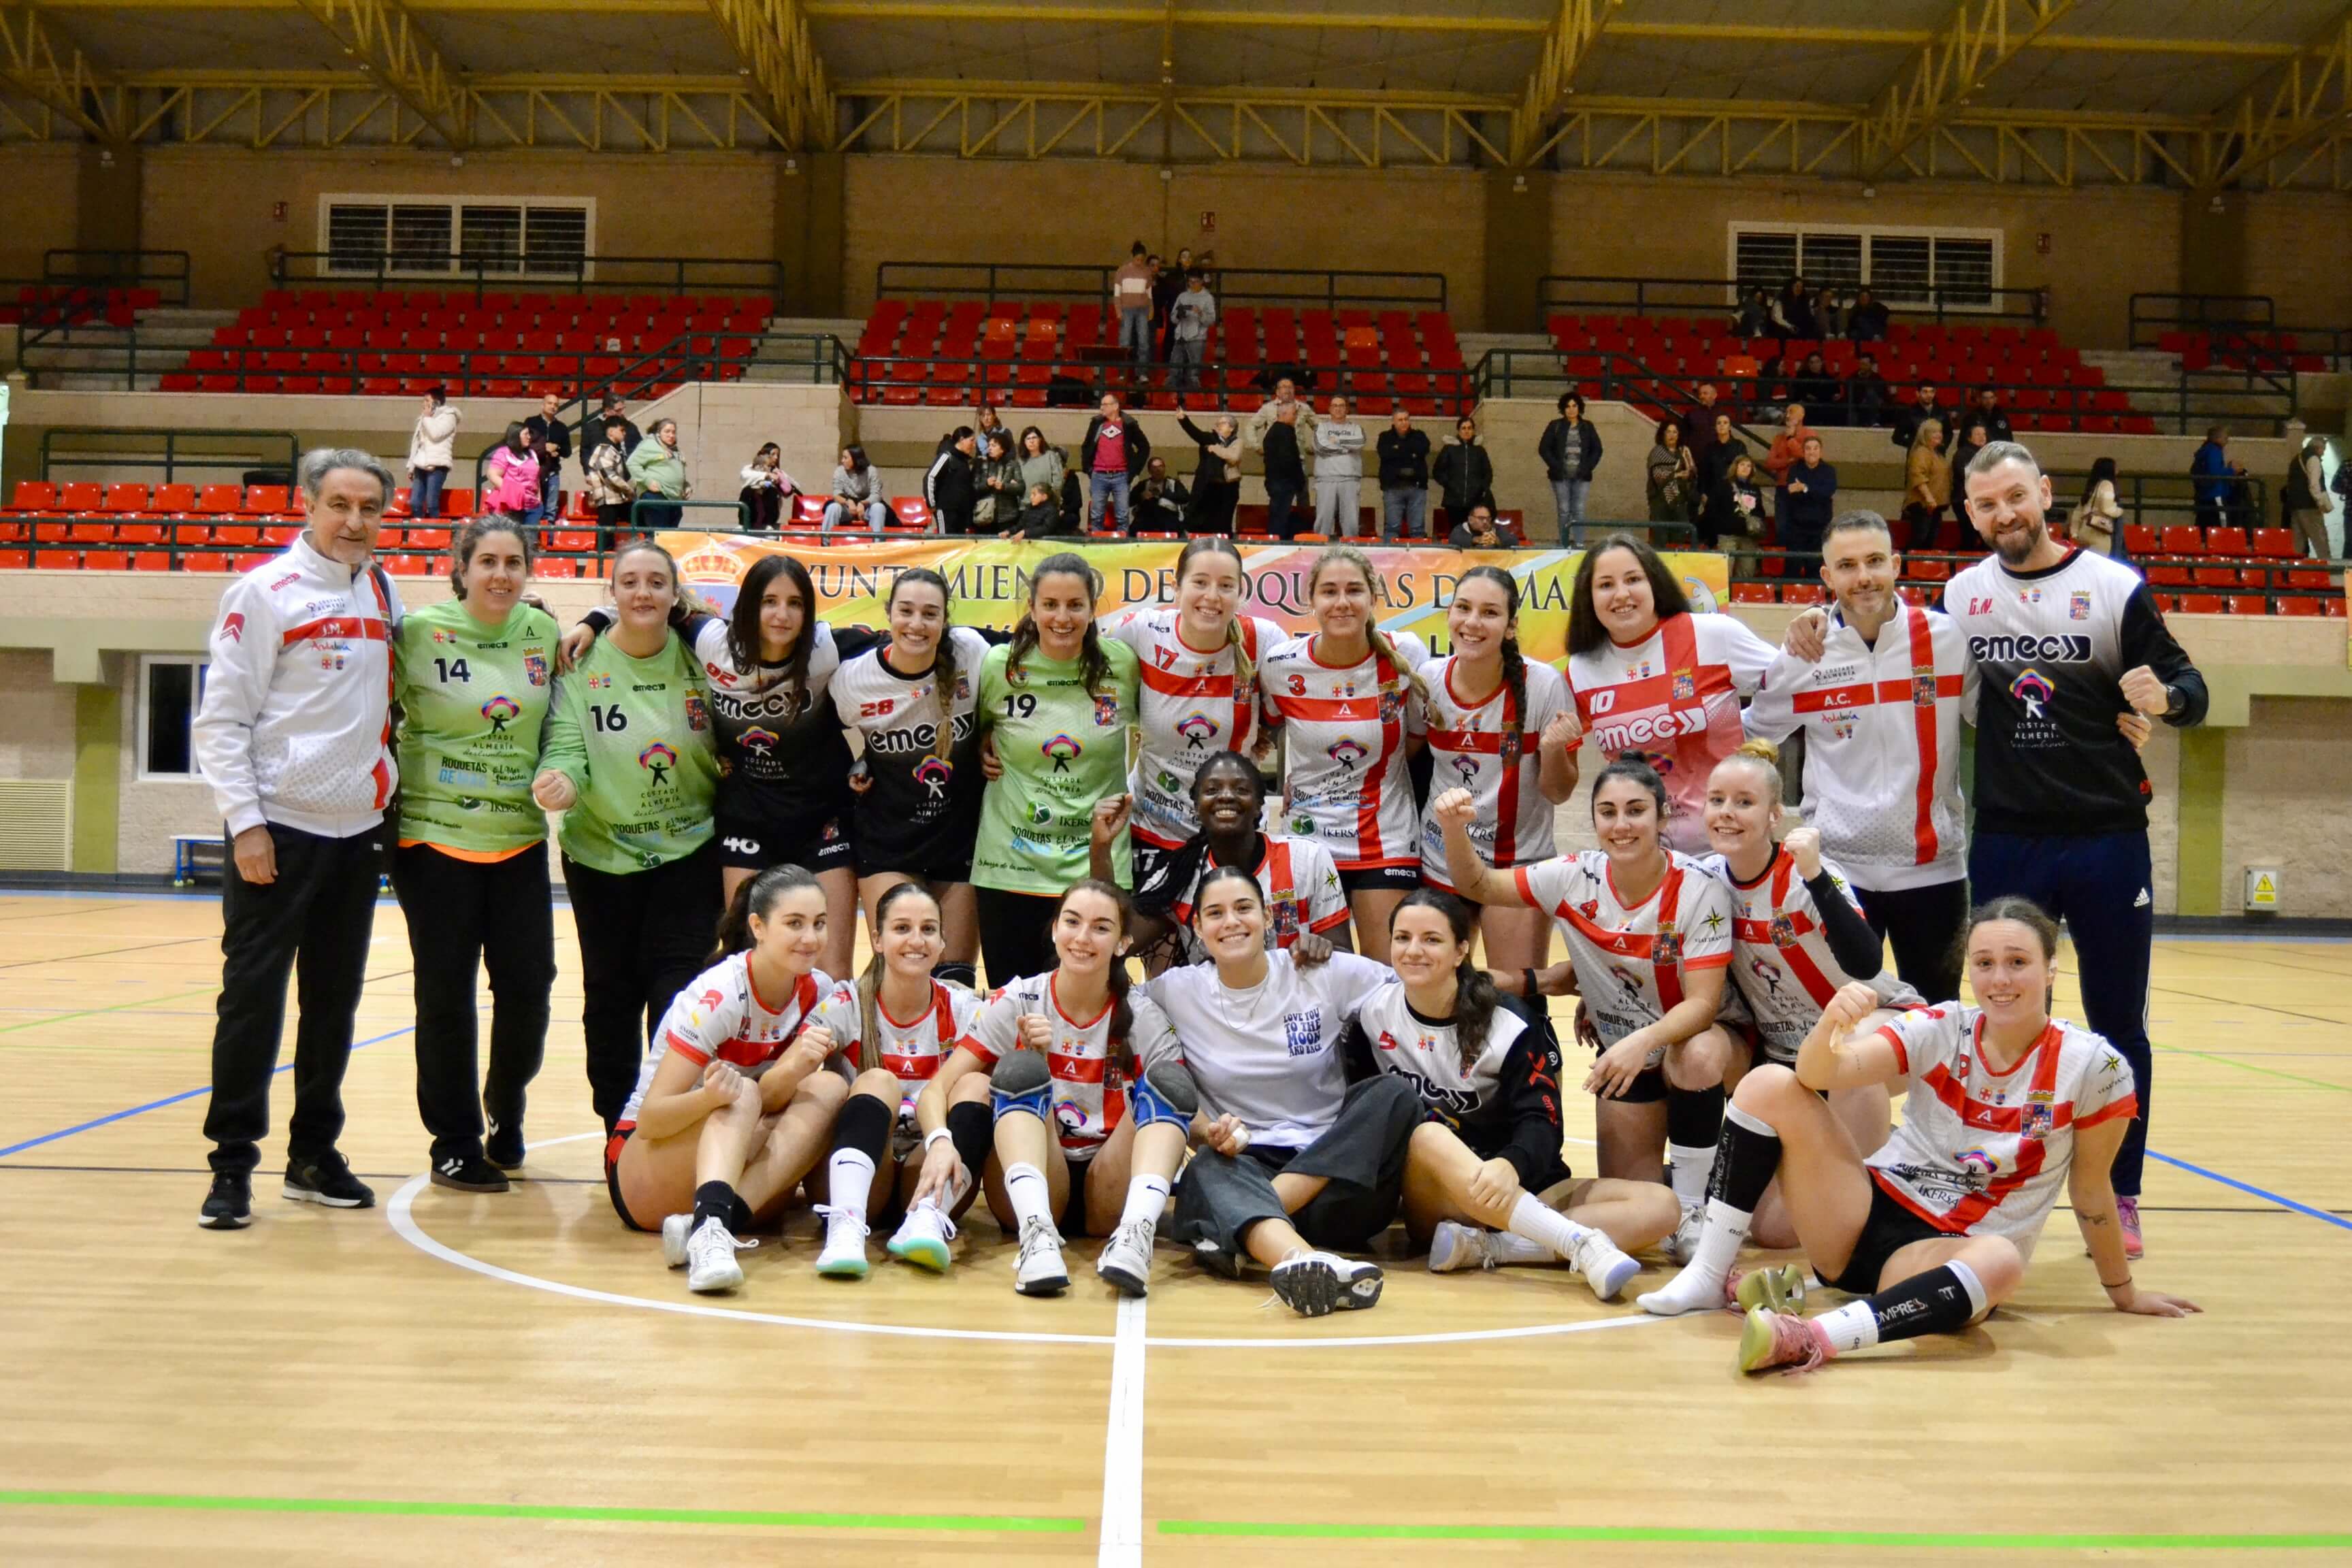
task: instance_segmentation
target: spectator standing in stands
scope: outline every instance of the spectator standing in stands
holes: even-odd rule
[[[1391,426],[1380,435],[1377,444],[1378,476],[1382,505],[1381,538],[1386,541],[1428,537],[1427,512],[1431,447],[1426,435],[1413,428],[1409,412],[1401,403],[1392,411]]]
[[[1318,419],[1311,408],[1298,400],[1295,380],[1286,374],[1276,378],[1272,395],[1252,416],[1244,429],[1248,444],[1254,449],[1263,449],[1265,437],[1271,426],[1287,410],[1295,411],[1293,421],[1301,438],[1309,437]]]
[[[1199,374],[1209,335],[1218,318],[1216,303],[1198,269],[1192,269],[1185,276],[1183,289],[1170,300],[1169,391],[1180,395],[1198,388]]]
[[[748,531],[766,532],[776,532],[789,501],[798,489],[791,476],[781,468],[781,450],[777,444],[770,441],[759,448],[751,463],[742,468],[739,500],[745,509]]]
[[[1737,554],[1762,537],[1768,519],[1757,466],[1743,446],[1721,469],[1722,477],[1709,495],[1707,524],[1715,531],[1709,545]]]
[[[1972,412],[1960,424],[1958,439],[1952,446],[1950,465],[1953,474],[1965,473],[1969,461],[1991,439],[1986,424]],[[1964,521],[1964,506],[1955,516]]]
[[[486,460],[487,481],[478,499],[479,511],[502,515],[523,526],[537,511],[541,500],[541,472],[531,430],[523,423],[511,423],[498,447],[491,449]]]
[[[937,452],[924,480],[923,494],[938,531],[950,535],[967,535],[974,531],[977,497],[977,461],[974,432],[971,426],[957,426],[950,433],[944,447]]]
[[[1689,450],[1681,444],[1680,426],[1674,419],[1664,419],[1656,426],[1655,442],[1646,459],[1646,483],[1649,520],[1654,522],[1691,522],[1696,484],[1696,466]]]
[[[1903,516],[1907,534],[1903,548],[1913,552],[1932,549],[1942,511],[1950,500],[1953,465],[1943,450],[1944,431],[1939,422],[1931,418],[1921,421],[1906,458]]]
[[[406,463],[412,479],[410,510],[413,518],[430,519],[441,517],[442,496],[453,460],[453,438],[461,421],[461,411],[447,402],[446,388],[437,384],[429,389],[413,431]]]
[[[1299,429],[1307,415],[1303,405],[1294,401],[1280,405],[1271,424],[1265,429],[1262,447],[1270,531],[1282,540],[1293,539],[1302,527],[1296,508],[1307,488]]]
[[[1119,346],[1130,354],[1133,363],[1139,368],[1148,364],[1151,356],[1152,289],[1158,270],[1139,239],[1132,243],[1129,260],[1114,273],[1111,284],[1111,303],[1119,319]]]
[[[1066,454],[1048,442],[1040,428],[1033,425],[1022,429],[1015,449],[1019,459],[1024,492],[1040,485],[1058,500],[1067,470]]]
[[[1843,390],[1833,375],[1828,372],[1822,353],[1817,350],[1807,353],[1799,371],[1790,382],[1791,396],[1815,413],[1823,426],[1832,426],[1843,423]]]
[[[2121,559],[2121,531],[2117,526],[2124,514],[2117,493],[2117,465],[2114,458],[2103,457],[2095,459],[2086,479],[2082,496],[2067,521],[2067,534],[2082,548]]]
[[[1494,511],[1493,467],[1490,454],[1480,445],[1475,419],[1466,415],[1457,419],[1455,435],[1439,453],[1433,467],[1433,479],[1438,492],[1444,521],[1448,526],[1459,526],[1476,505],[1483,504]]]
[[[1328,539],[1356,536],[1360,529],[1360,483],[1363,470],[1362,451],[1367,438],[1362,426],[1353,421],[1348,398],[1335,395],[1327,405],[1327,416],[1312,432],[1316,459],[1316,531]]]
[[[1204,431],[1185,414],[1180,414],[1180,429],[1199,447],[1199,461],[1192,489],[1192,510],[1187,525],[1193,533],[1231,534],[1241,485],[1243,446],[1236,420],[1222,412],[1215,416],[1211,429]]]
[[[2326,440],[2321,436],[2308,436],[2291,464],[2283,486],[2282,507],[2296,537],[2298,549],[2323,561],[2330,559],[2331,550],[2326,517],[2335,510],[2335,499],[2323,480]]]
[[[391,741],[392,640],[403,612],[388,576],[371,562],[394,478],[374,457],[354,449],[306,452],[298,467],[307,524],[290,546],[230,584],[210,638],[210,674],[192,731],[194,752],[231,843],[222,883],[223,964],[205,1135],[213,1144],[211,1185],[199,1216],[205,1228],[240,1229],[250,1223],[250,1190],[281,1043],[288,978],[299,966],[300,1013],[294,1049],[294,1110],[288,1125],[284,1197],[339,1208],[371,1207],[374,1198],[335,1148],[344,1123],[341,1099],[384,861],[382,826],[397,775]]]
[[[1762,465],[1772,477],[1777,491],[1774,515],[1785,521],[1787,510],[1786,479],[1789,470],[1802,459],[1805,441],[1815,437],[1815,433],[1806,423],[1808,410],[1801,402],[1791,402],[1784,407],[1781,426],[1777,432]]]
[[[1694,519],[1696,538],[1704,548],[1714,549],[1724,533],[1745,533],[1744,519],[1735,514],[1733,496],[1726,481],[1735,461],[1750,456],[1746,442],[1735,433],[1728,412],[1716,413],[1709,441],[1703,454],[1694,453],[1696,488]]]
[[[1854,302],[1846,317],[1846,336],[1853,342],[1869,342],[1884,341],[1888,334],[1889,314],[1887,307],[1876,299],[1868,287],[1857,289]]]
[[[1948,438],[1958,434],[1958,412],[1942,409],[1938,405],[1934,384],[1922,382],[1915,389],[1913,402],[1898,409],[1894,419],[1891,439],[1893,444],[1906,448],[1913,444],[1920,422],[1934,418]]]
[[[616,538],[629,528],[635,488],[627,469],[627,423],[615,417],[601,425],[603,437],[587,449],[583,458],[586,493],[598,519],[598,550],[610,552]]]
[[[1776,311],[1790,338],[1796,340],[1817,340],[1822,335],[1812,309],[1811,294],[1802,277],[1790,277],[1774,302]]]
[[[542,394],[541,413],[524,422],[533,432],[541,470],[541,502],[537,513],[528,521],[537,525],[551,522],[561,517],[562,501],[562,464],[572,457],[571,433],[559,416],[562,397],[553,391]]]
[[[656,422],[651,439],[641,441],[628,458],[628,475],[641,502],[649,498],[662,502],[674,503],[691,499],[692,489],[678,446],[679,433],[676,420],[664,418]],[[637,514],[639,523],[649,532],[679,527],[682,510],[677,504],[641,505]]]
[[[1696,390],[1696,400],[1679,418],[1682,445],[1690,451],[1697,471],[1703,479],[1707,470],[1709,456],[1716,440],[1717,415],[1727,411],[1719,408],[1717,389],[1712,382],[1701,382]]]
[[[824,514],[824,527],[828,531],[849,527],[855,520],[871,529],[878,530],[889,524],[894,515],[887,500],[880,494],[880,480],[861,444],[842,447]]]
[[[1088,477],[1087,525],[1090,531],[1103,532],[1107,508],[1117,512],[1117,526],[1112,531],[1129,532],[1129,494],[1135,479],[1144,471],[1150,454],[1150,444],[1139,424],[1125,417],[1117,395],[1106,393],[1100,400],[1098,413],[1091,419],[1081,447],[1081,470]]]
[[[2193,453],[2189,472],[2195,481],[2196,520],[2200,527],[2220,526],[2231,509],[2238,488],[2236,480],[2242,478],[2246,470],[2226,456],[2231,434],[2225,425],[2210,427],[2206,439]]]
[[[644,439],[638,427],[625,417],[623,402],[617,395],[608,390],[602,395],[600,410],[593,423],[598,424],[614,420],[619,420],[624,429],[624,457],[632,457]],[[584,466],[586,454],[583,448],[583,458]]]
[[[1968,415],[1969,424],[1981,424],[1985,428],[1989,440],[2007,442],[2014,438],[2010,416],[2000,402],[1997,391],[1992,385],[1983,385],[1976,391],[1974,404]]]
[[[1498,521],[1491,505],[1482,500],[1472,505],[1462,521],[1454,526],[1449,537],[1450,547],[1456,549],[1517,549],[1524,542],[1515,525]]]
[[[983,462],[987,458],[992,438],[1003,434],[1008,451],[1017,451],[1017,445],[1011,431],[1003,425],[996,407],[983,397],[979,404],[973,426],[975,457]]]
[[[1789,572],[1799,579],[1817,572],[1821,542],[1833,512],[1838,480],[1835,468],[1823,460],[1821,438],[1809,433],[1804,439],[1801,459],[1789,470],[1783,489],[1784,502],[1779,513],[1779,539],[1781,548],[1790,552]]]
[[[1156,454],[1149,459],[1145,474],[1130,486],[1129,510],[1136,531],[1180,533],[1185,531],[1185,513],[1192,500],[1185,484],[1168,474],[1164,458]]]
[[[1155,271],[1152,291],[1152,322],[1158,358],[1164,363],[1171,359],[1173,349],[1173,303],[1187,286],[1187,275],[1192,267],[1191,253],[1188,247],[1180,250],[1173,262],[1163,266],[1157,256],[1150,258]]]
[[[1844,398],[1848,425],[1859,427],[1875,427],[1885,426],[1887,417],[1890,389],[1882,376],[1874,355],[1865,353],[1859,355],[1856,373],[1847,381]]]
[[[1548,425],[1539,440],[1538,453],[1544,464],[1556,504],[1559,542],[1563,546],[1582,543],[1583,507],[1602,453],[1600,433],[1586,421],[1586,401],[1574,391],[1564,393],[1557,402],[1558,416]]]
[[[1013,521],[1027,494],[1018,458],[1013,452],[1012,434],[1001,426],[988,435],[978,463],[975,507],[975,528],[980,532],[1001,532]]]

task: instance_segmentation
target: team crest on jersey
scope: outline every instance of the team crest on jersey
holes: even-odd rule
[[[1781,979],[1779,967],[1759,957],[1750,960],[1748,966],[1751,972],[1767,985],[1769,996],[1776,1000]]]
[[[2029,668],[2015,677],[2010,686],[2010,694],[2023,703],[2027,719],[2040,720],[2044,717],[2044,706],[2054,697],[2054,689],[2050,681],[2037,671]]]
[[[948,786],[953,773],[953,764],[945,759],[934,755],[926,757],[913,771],[913,778],[927,789],[927,805],[944,802]]]
[[[744,750],[763,758],[769,757],[782,742],[779,735],[761,727],[753,726],[745,730],[740,737],[740,742]]]
[[[1937,700],[1937,682],[1932,669],[1915,669],[1913,687],[1913,700],[1915,706],[1925,709],[1934,707]]]
[[[1792,920],[1785,914],[1775,914],[1769,923],[1768,930],[1770,941],[1778,947],[1788,948],[1796,945],[1797,935]]]
[[[2039,585],[2019,589],[2019,603],[2026,605],[2037,605],[2042,602],[2042,591]]]
[[[656,786],[666,783],[668,771],[677,764],[677,754],[664,742],[656,741],[640,751],[637,760],[641,767],[651,773]]]
[[[453,632],[436,628],[431,635],[433,643],[436,645],[452,644],[457,641],[457,635]]]
[[[1179,721],[1175,726],[1175,731],[1185,739],[1188,750],[1203,751],[1219,731],[1219,727],[1215,721],[1208,715],[1196,711]],[[1168,787],[1173,787],[1172,782]]]
[[[1117,726],[1119,721],[1119,706],[1117,693],[1095,694],[1093,699],[1095,721],[1097,727],[1108,728]]]
[[[1475,788],[1477,779],[1478,766],[1475,760],[1469,756],[1457,754],[1453,760],[1453,765],[1459,775],[1464,788]]]
[[[1344,769],[1352,771],[1358,763],[1369,755],[1368,749],[1351,738],[1343,737],[1328,748],[1328,754]]]
[[[543,687],[549,683],[549,668],[547,659],[541,655],[526,653],[523,658],[524,670],[528,682],[534,687]]]
[[[1672,921],[1660,921],[1651,950],[1654,963],[1662,966],[1672,966],[1679,963],[1682,956],[1682,939]]]
[[[586,684],[590,689],[609,689],[613,684],[613,677],[607,673],[589,677]]]
[[[689,689],[685,695],[685,710],[689,729],[697,732],[704,731],[710,726],[708,710],[699,693]]]
[[[2078,592],[2071,593],[2069,605],[2069,619],[2084,622],[2089,618],[2091,605],[2091,596],[2088,592]]]
[[[2028,1137],[2046,1137],[2054,1131],[2054,1106],[2047,1103],[2031,1103],[2021,1109],[2021,1131]]]
[[[1673,674],[1671,687],[1672,698],[1675,700],[1688,701],[1696,699],[1696,685],[1694,673],[1690,668],[1676,669]]]

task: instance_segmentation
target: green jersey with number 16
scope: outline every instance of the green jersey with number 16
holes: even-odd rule
[[[399,839],[434,845],[466,857],[502,857],[542,841],[546,835],[546,816],[530,795],[551,694],[559,629],[546,611],[518,605],[499,626],[487,626],[454,599],[411,612],[402,621],[395,645],[395,696],[404,714],[397,749],[401,784]]]
[[[618,875],[653,868],[689,855],[711,837],[719,772],[708,695],[700,667],[683,640],[673,631],[660,652],[645,659],[631,658],[610,637],[599,637],[576,667],[559,680],[542,754],[542,766],[562,772],[579,790],[579,798],[564,815],[559,840],[566,857],[593,869]]]

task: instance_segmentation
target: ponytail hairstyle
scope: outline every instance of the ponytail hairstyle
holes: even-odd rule
[[[749,924],[752,917],[768,920],[778,901],[788,893],[803,889],[822,891],[815,875],[801,867],[788,864],[770,868],[740,884],[719,921],[716,945],[705,964],[715,963],[730,956],[750,951],[756,943]]]
[[[953,637],[952,602],[947,580],[938,572],[926,566],[902,570],[895,578],[886,600],[886,608],[908,584],[928,584],[937,590],[942,601],[942,625],[933,672],[933,688],[940,710],[932,755],[942,760],[950,754],[954,742],[952,710],[959,678]]]
[[[1514,768],[1524,746],[1528,705],[1526,664],[1517,636],[1507,636],[1501,642],[1501,658],[1504,684],[1509,695],[1509,707],[1499,742],[1501,758],[1505,768]],[[1521,601],[1518,585],[1507,571],[1495,565],[1482,564],[1466,570],[1461,581],[1482,580],[1496,583],[1505,594],[1507,621],[1516,621]]]
[[[463,600],[467,594],[464,576],[477,551],[489,535],[505,532],[519,542],[527,575],[534,561],[535,552],[530,531],[509,516],[488,513],[467,520],[456,534],[452,547],[450,577],[455,599]]]
[[[1780,773],[1779,747],[1771,741],[1759,736],[1746,740],[1720,763],[1739,763],[1750,766],[1759,771],[1768,782],[1766,791],[1771,806],[1777,810],[1784,805],[1784,784]]]
[[[1029,600],[1008,643],[1005,670],[1008,680],[1017,684],[1024,681],[1024,661],[1039,645],[1039,633],[1034,619],[1034,608],[1039,584],[1049,575],[1075,575],[1087,584],[1089,608],[1080,658],[1081,685],[1091,695],[1098,695],[1109,673],[1109,660],[1092,614],[1103,590],[1103,580],[1095,568],[1076,552],[1061,552],[1048,557],[1029,574]]]
[[[1187,543],[1180,553],[1174,574],[1180,585],[1192,560],[1202,554],[1222,554],[1234,562],[1245,604],[1250,584],[1242,554],[1230,538],[1219,535],[1199,535]],[[1255,681],[1255,671],[1246,646],[1242,614],[1238,609],[1228,620],[1227,645],[1232,649],[1234,662],[1234,688],[1236,697]]]
[[[1418,907],[1436,910],[1445,921],[1454,939],[1466,950],[1455,971],[1457,993],[1453,1021],[1462,1071],[1467,1075],[1484,1051],[1501,994],[1487,972],[1473,964],[1466,952],[1478,926],[1469,906],[1454,896],[1426,887],[1410,892],[1391,914],[1390,931],[1392,939],[1397,915],[1406,909]]]
[[[798,693],[804,688],[818,623],[816,598],[812,580],[804,565],[788,554],[765,554],[755,560],[744,574],[725,631],[730,656],[740,674],[750,679],[762,672],[761,608],[767,588],[779,575],[788,577],[800,595],[803,609],[803,625],[775,678],[774,691]]]
[[[1647,792],[1653,798],[1661,825],[1661,838],[1663,843],[1663,825],[1670,811],[1666,790],[1661,778],[1647,757],[1638,750],[1627,750],[1610,761],[1593,779],[1592,790],[1597,794],[1601,785],[1614,779],[1631,780]]]
[[[609,571],[616,576],[620,563],[635,553],[648,552],[657,555],[664,563],[670,581],[673,601],[668,618],[673,627],[678,627],[688,614],[684,600],[684,587],[676,560],[667,550],[648,535],[641,535],[622,544],[613,555]]]
[[[1133,906],[1127,892],[1111,882],[1089,877],[1073,883],[1055,901],[1054,918],[1056,922],[1072,898],[1081,893],[1091,893],[1108,900],[1116,910],[1121,948],[1114,952],[1106,976],[1112,1006],[1106,1041],[1107,1055],[1123,1064],[1131,1075],[1139,1071],[1139,1064],[1133,1060],[1130,1046],[1133,1018],[1129,997],[1130,979],[1124,945],[1133,928]]]
[[[1428,700],[1427,689],[1419,671],[1406,665],[1388,634],[1378,627],[1375,619],[1367,616],[1366,636],[1376,655],[1402,675],[1400,686],[1409,690],[1412,700],[1426,706]],[[1320,548],[1318,560],[1308,575],[1307,587],[1310,602],[1318,579],[1335,563],[1355,569],[1369,589],[1375,589],[1380,581],[1369,558],[1359,549],[1345,544]],[[1391,691],[1391,684],[1384,680],[1380,689],[1384,697]]]
[[[919,881],[904,881],[893,885],[877,900],[873,920],[874,952],[855,984],[861,1041],[872,1043],[877,1038],[877,998],[888,967],[878,945],[886,917],[893,905],[913,896],[932,903],[936,913],[938,901]]]
[[[1978,906],[1971,911],[1963,938],[1981,924],[2006,921],[2023,924],[2035,932],[2046,961],[2054,961],[2058,952],[2059,930],[2055,921],[2034,901],[2022,896],[2006,895],[1990,900]]]

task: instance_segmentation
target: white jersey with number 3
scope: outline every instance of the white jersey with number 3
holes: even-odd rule
[[[1409,634],[1392,638],[1398,658],[1392,661],[1376,649],[1360,663],[1336,668],[1318,658],[1319,635],[1294,638],[1268,657],[1260,681],[1267,721],[1284,726],[1288,832],[1319,839],[1342,871],[1420,865],[1419,828],[1406,759],[1407,736],[1425,729],[1422,705],[1412,694],[1410,674],[1429,661],[1425,644]]]
[[[1554,854],[1553,805],[1540,793],[1538,743],[1543,729],[1570,705],[1566,681],[1551,666],[1535,663],[1525,665],[1526,702],[1524,713],[1502,684],[1480,701],[1467,702],[1458,692],[1455,656],[1429,663],[1422,672],[1430,692],[1428,743],[1433,762],[1431,797],[1456,786],[1470,790],[1476,809],[1467,833],[1483,859],[1498,870],[1544,859]],[[1441,825],[1425,812],[1422,828],[1421,864],[1423,882],[1452,892]],[[1509,755],[1505,754],[1506,731],[1514,731]]]

